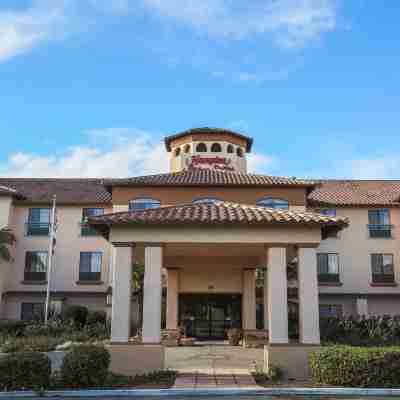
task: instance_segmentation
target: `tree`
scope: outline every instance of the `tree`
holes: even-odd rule
[[[0,229],[0,261],[10,262],[12,259],[11,253],[9,247],[10,246],[14,244],[16,240],[14,234],[7,228],[4,228]]]

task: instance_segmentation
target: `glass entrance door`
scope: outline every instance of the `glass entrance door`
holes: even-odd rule
[[[179,319],[180,323],[185,329],[187,336],[199,338],[199,340],[214,339],[225,339],[227,329],[232,328],[241,328],[241,295],[211,294],[181,294],[179,297]]]

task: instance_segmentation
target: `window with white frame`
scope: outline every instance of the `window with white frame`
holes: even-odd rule
[[[101,277],[102,256],[102,252],[80,252],[79,279],[81,281],[100,281]]]
[[[26,253],[25,260],[24,281],[46,281],[47,277],[48,251],[28,251]]]
[[[318,280],[321,282],[339,282],[339,258],[338,254],[334,253],[317,253],[317,258]]]
[[[393,254],[380,254],[376,253],[371,255],[372,280],[373,283],[394,283],[395,279],[394,274],[394,267]]]

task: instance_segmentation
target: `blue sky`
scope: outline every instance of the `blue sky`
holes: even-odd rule
[[[0,127],[2,142],[0,149],[0,176],[126,176],[167,170],[166,154],[161,144],[162,136],[197,126],[227,127],[246,133],[255,138],[254,153],[250,159],[250,170],[262,173],[303,177],[398,178],[400,134],[400,26],[400,3],[394,0],[382,2],[354,0],[1,0],[0,5]]]

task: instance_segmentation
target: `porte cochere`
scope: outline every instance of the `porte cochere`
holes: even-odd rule
[[[108,184],[117,204],[131,203],[129,208],[115,206],[113,213],[89,218],[87,222],[113,244],[112,324],[111,337],[112,369],[130,375],[137,370],[162,368],[164,360],[161,325],[162,315],[162,275],[165,270],[167,284],[166,305],[166,329],[170,332],[177,332],[183,329],[185,336],[201,339],[223,339],[228,328],[240,328],[245,336],[247,332],[257,332],[256,303],[256,270],[264,269],[262,310],[264,324],[258,331],[266,338],[265,357],[266,369],[270,363],[291,369],[294,374],[305,373],[308,352],[320,344],[319,321],[319,309],[316,249],[325,238],[335,235],[348,224],[347,219],[307,211],[305,204],[307,192],[315,183],[291,178],[284,178],[247,174],[245,154],[251,150],[252,140],[240,134],[223,130],[197,130],[166,138],[166,146],[171,155],[171,173],[143,177],[111,180]],[[131,325],[132,267],[135,263],[145,265],[143,299],[142,344],[131,345]],[[289,344],[288,325],[288,291],[287,268],[289,263],[296,263],[298,301],[299,341]]]

